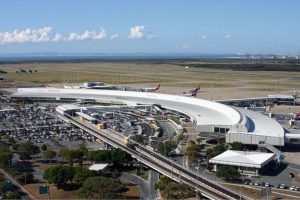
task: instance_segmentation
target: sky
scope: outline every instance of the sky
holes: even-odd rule
[[[31,53],[74,53],[78,54],[97,53],[195,53],[211,54],[284,54],[291,53],[300,54],[300,11],[300,0],[25,0],[1,0],[0,25],[0,54]]]

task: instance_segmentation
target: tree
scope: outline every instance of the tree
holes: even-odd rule
[[[141,144],[145,144],[145,142],[144,138],[140,135],[133,135],[135,136],[131,137],[131,139]]]
[[[88,160],[95,162],[110,162],[110,151],[108,150],[99,150],[95,151],[92,151],[88,153]]]
[[[158,147],[159,152],[163,155],[168,156],[172,150],[176,148],[177,146],[177,144],[175,140],[169,140],[171,141],[167,141],[163,143],[160,143]]]
[[[116,164],[127,163],[131,161],[132,159],[132,157],[127,153],[119,149],[114,149],[110,150],[102,150],[92,151],[88,153],[88,155],[87,159],[91,161],[98,162],[110,162]]]
[[[43,155],[44,159],[52,159],[56,157],[57,153],[54,151],[49,149],[45,151],[44,150]]]
[[[13,156],[11,152],[1,152],[0,155],[0,166],[3,167],[7,167],[11,166],[11,161],[13,157]]]
[[[241,176],[237,169],[234,167],[233,166],[221,165],[222,166],[218,166],[217,169],[216,176],[221,177],[219,178],[224,178],[225,180],[230,179],[239,178]]]
[[[87,179],[86,180],[83,185],[83,187],[79,190],[79,194],[81,198],[92,199],[117,199],[121,198],[121,191],[124,186],[120,181],[116,179],[98,176],[96,177],[91,177]]]
[[[196,143],[192,141],[186,149],[185,151],[185,155],[190,156],[190,157],[192,160],[193,161],[198,160],[200,156],[201,149],[201,145],[197,144]]]
[[[155,188],[157,191],[157,189],[161,191],[163,191],[169,183],[174,182],[172,179],[166,176],[162,176],[164,177],[161,177],[159,181],[156,183],[155,184]]]
[[[160,179],[155,185],[155,189],[159,189],[162,192],[163,196],[167,198],[168,199],[182,199],[191,197],[195,196],[194,191],[194,190],[187,185],[182,183],[177,183],[173,180],[168,177],[164,176],[160,178]]]
[[[28,142],[24,142],[19,145],[17,150],[18,150],[20,154],[20,158],[23,159],[21,158],[25,159],[29,159],[31,155],[32,155],[36,154],[40,152],[39,147],[35,145],[29,141]]]
[[[84,144],[80,144],[78,151],[82,152],[84,156],[87,156],[89,151],[88,150]]]
[[[0,144],[0,152],[10,152],[9,147],[8,145],[4,144]]]
[[[206,154],[208,159],[210,159],[226,151],[227,149],[227,147],[223,144],[218,145],[214,146],[211,150],[211,148],[207,149]]]
[[[34,182],[34,177],[33,173],[28,173],[27,172],[23,173],[19,178],[18,176],[17,181],[23,184],[35,183]]]
[[[77,184],[81,185],[83,184],[85,180],[94,175],[94,172],[89,170],[89,169],[81,167],[75,167],[75,173],[74,180]]]
[[[13,156],[8,146],[4,144],[0,144],[0,167],[9,167],[11,165],[11,161],[13,157]]]
[[[120,149],[114,149],[110,151],[110,159],[113,164],[117,164],[126,163],[132,160],[132,158],[129,154],[125,152]]]
[[[73,167],[58,165],[60,166],[55,166],[48,169],[44,172],[44,178],[49,182],[47,183],[55,184],[58,186],[60,186],[67,183],[68,181],[72,182],[75,174],[75,170]]]
[[[61,148],[59,152],[59,155],[69,162],[69,166],[73,166],[74,161],[75,159],[80,163],[78,164],[82,165],[84,155],[86,152],[84,148],[71,150],[67,148]]]
[[[66,147],[64,147],[60,149],[59,152],[59,156],[64,157],[62,158],[66,159],[67,155],[68,157],[69,149]]]
[[[177,135],[176,140],[177,144],[182,140],[184,139],[184,135],[183,131]]]
[[[21,196],[19,192],[8,192],[3,195],[3,199],[21,199]]]
[[[243,146],[241,142],[233,142],[231,145],[231,150],[236,150],[241,151],[243,148]]]
[[[41,147],[42,152],[43,151],[46,151],[47,149],[47,145],[45,144],[44,143]]]

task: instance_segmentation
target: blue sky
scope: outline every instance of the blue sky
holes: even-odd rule
[[[1,0],[0,25],[0,54],[13,53],[59,52],[64,53],[134,53],[138,52],[153,53],[201,53],[218,54],[241,53],[261,53],[265,54],[272,53],[300,53],[300,29],[299,25],[300,19],[300,1],[296,0],[171,0],[25,0]]]

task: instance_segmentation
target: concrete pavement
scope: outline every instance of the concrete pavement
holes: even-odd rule
[[[140,191],[140,198],[143,199],[151,199],[150,196],[150,189],[148,184],[145,180],[138,176],[128,173],[122,173],[121,177],[119,178],[122,180],[128,181],[132,183],[137,185],[139,187]]]

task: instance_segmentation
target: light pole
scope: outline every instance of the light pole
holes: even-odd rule
[[[197,181],[198,183],[199,170],[199,166],[198,166],[196,167],[195,167],[197,171]]]

